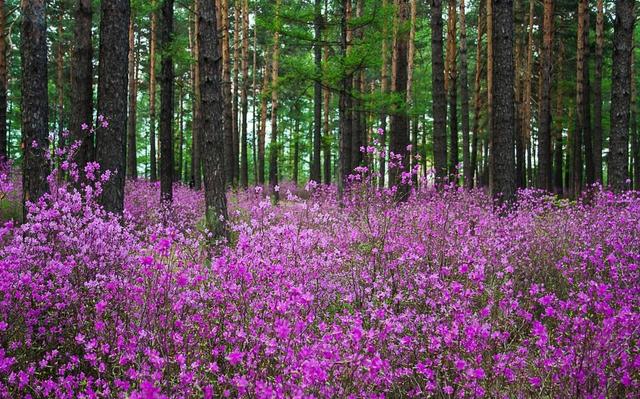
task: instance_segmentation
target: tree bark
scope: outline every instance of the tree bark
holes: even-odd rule
[[[553,0],[544,0],[543,29],[543,44],[541,64],[541,96],[539,116],[540,122],[538,137],[539,137],[539,149],[538,187],[544,190],[551,191],[553,187],[552,180],[552,147],[551,136],[552,122],[551,99],[552,56],[553,36]]]
[[[602,149],[603,136],[602,121],[602,86],[603,64],[604,25],[603,0],[597,0],[596,35],[594,88],[593,86],[594,101],[593,105],[594,115],[592,138],[593,144],[593,159],[595,176],[595,180],[600,183],[603,183],[603,172]]]
[[[8,71],[7,65],[8,45],[6,37],[7,33],[6,14],[6,6],[4,0],[0,0],[0,162],[7,159],[9,155],[8,150],[7,121],[7,109]]]
[[[514,100],[514,69],[513,46],[514,33],[513,0],[493,0],[493,52],[494,57],[493,80],[494,84],[492,97],[494,102],[492,115],[490,173],[490,189],[492,196],[500,202],[510,202],[515,198],[516,184],[514,146],[515,129]]]
[[[583,72],[584,76],[583,81],[584,81],[583,122],[582,130],[583,134],[582,140],[584,145],[584,153],[585,181],[587,185],[592,185],[595,181],[595,169],[593,149],[593,143],[591,123],[591,91],[589,59],[590,55],[589,33],[590,27],[590,16],[588,4],[585,14],[584,45],[584,65]]]
[[[173,59],[170,48],[173,32],[173,17],[174,13],[173,0],[163,0],[161,12],[161,27],[159,41],[162,52],[160,84],[160,124],[159,128],[160,140],[160,170],[161,192],[161,201],[171,203],[173,199],[174,165],[173,130],[174,108],[174,70]]]
[[[21,27],[22,91],[22,132],[24,153],[22,182],[23,188],[24,218],[27,214],[26,207],[26,201],[36,202],[48,190],[47,179],[49,171],[49,165],[44,156],[49,149],[48,124],[47,56],[46,29],[46,6],[44,0],[21,1],[21,12],[22,20]]]
[[[192,111],[192,138],[191,161],[191,178],[194,189],[200,190],[202,183],[202,140],[203,134],[201,123],[201,111],[200,107],[201,103],[200,84],[200,74],[199,61],[200,63],[198,38],[199,26],[199,2],[195,1],[195,15],[192,33],[191,45],[193,57],[195,61],[192,67],[193,100]]]
[[[224,170],[223,136],[222,123],[222,110],[221,67],[220,62],[215,9],[211,0],[197,0],[199,10],[198,19],[199,28],[197,33],[199,73],[201,77],[200,84],[200,101],[203,152],[203,162],[205,195],[206,217],[208,227],[215,238],[223,238],[228,236],[226,190]]]
[[[313,151],[310,175],[310,180],[317,182],[321,182],[321,156],[322,134],[322,109],[323,105],[322,80],[322,26],[323,22],[322,9],[322,0],[315,0],[314,19],[314,60],[315,66],[314,99],[314,113],[313,136]]]
[[[632,51],[632,57],[631,68],[632,72],[631,85],[631,100],[630,123],[631,142],[633,171],[633,187],[636,191],[640,189],[640,137],[638,136],[637,121],[637,88],[636,75],[632,73],[635,69],[635,57]]]
[[[63,24],[63,14],[60,10],[58,15],[56,59],[56,86],[57,102],[56,106],[58,139],[58,147],[62,149],[65,145],[65,138],[63,134],[65,121],[64,120],[64,53]],[[63,178],[63,175],[60,175],[59,178]]]
[[[478,172],[478,144],[480,133],[480,126],[482,106],[482,87],[481,82],[484,75],[484,65],[482,57],[483,51],[482,41],[486,28],[486,3],[482,0],[479,4],[478,17],[478,23],[476,47],[476,69],[474,83],[474,113],[473,134],[471,154],[471,163],[470,172],[471,174],[468,188],[472,188],[476,186],[475,178]]]
[[[553,131],[553,137],[555,141],[554,150],[554,192],[558,195],[564,195],[563,170],[563,128],[562,117],[564,113],[563,94],[562,85],[557,84],[556,95],[556,106]],[[559,81],[563,77],[564,46],[560,40],[558,43],[558,55],[556,61],[556,75]]]
[[[382,151],[386,152],[387,121],[386,98],[389,84],[388,69],[388,52],[387,47],[388,25],[386,20],[384,20],[382,28],[381,61],[381,91],[382,101],[380,117],[380,128],[383,134],[379,136],[380,147]],[[385,188],[386,166],[386,155],[379,158],[379,188]],[[387,13],[387,0],[382,0],[382,9],[385,14]]]
[[[629,120],[630,106],[630,93],[632,73],[631,68],[631,58],[634,22],[635,22],[634,6],[635,0],[616,0],[616,15],[614,25],[614,30],[612,80],[611,118],[610,146],[608,159],[609,165],[609,187],[618,192],[629,188],[628,180],[629,176],[628,169]]]
[[[233,75],[232,90],[232,115],[233,137],[233,182],[234,186],[238,184],[240,177],[239,161],[240,155],[239,112],[239,83],[240,51],[240,36],[241,26],[240,15],[239,0],[234,0],[233,56],[233,62],[232,71]]]
[[[448,5],[447,51],[446,56],[446,61],[447,67],[445,79],[445,89],[448,93],[449,107],[449,132],[450,136],[449,145],[449,170],[450,180],[457,184],[458,178],[458,168],[459,160],[458,149],[459,145],[458,140],[457,99],[457,61],[456,30],[457,21],[456,0],[449,0]]]
[[[277,189],[279,177],[278,172],[278,154],[279,150],[278,139],[278,112],[279,102],[278,93],[279,65],[279,52],[280,48],[279,39],[280,20],[279,16],[280,0],[276,0],[275,10],[276,28],[273,37],[272,62],[272,77],[271,100],[271,135],[270,152],[269,181],[271,190],[274,201],[278,203],[279,197],[279,193]]]
[[[128,70],[127,65],[129,47],[128,42],[128,27],[130,15],[130,0],[113,0],[101,2],[100,45],[98,95],[98,113],[108,120],[108,126],[98,128],[96,139],[96,160],[101,166],[102,170],[109,170],[114,174],[103,187],[101,202],[107,211],[118,213],[122,213],[124,205],[125,162],[126,146]]]
[[[157,173],[156,122],[156,58],[157,36],[157,27],[158,21],[156,6],[156,0],[152,0],[153,6],[153,10],[151,16],[150,43],[149,66],[149,108],[150,130],[149,134],[150,148],[150,175],[151,181],[157,181],[158,179]]]
[[[269,55],[267,51],[264,58],[263,79],[261,91],[261,107],[260,126],[258,134],[258,156],[257,160],[258,174],[258,184],[263,185],[265,182],[265,145],[266,137],[267,111],[267,96],[269,92],[269,77],[270,73],[269,66]]]
[[[447,151],[446,128],[446,94],[444,84],[443,43],[442,4],[442,0],[431,0],[431,43],[432,61],[433,119],[433,153],[436,184],[439,186],[445,182],[447,177]]]
[[[228,185],[232,185],[234,180],[234,167],[233,162],[235,158],[234,151],[233,108],[233,101],[231,91],[230,43],[229,30],[228,0],[215,0],[219,5],[220,15],[219,17],[221,29],[219,35],[222,39],[221,45],[222,63],[222,93],[224,99],[223,104],[223,116],[224,142],[225,178]]]
[[[584,111],[585,105],[584,101],[585,93],[584,81],[585,51],[585,21],[587,9],[587,0],[580,0],[578,4],[578,18],[577,41],[576,64],[576,125],[575,132],[573,137],[571,158],[572,160],[572,173],[571,196],[575,198],[579,196],[582,190],[583,163],[582,150],[582,139],[585,121]]]
[[[394,167],[390,167],[389,173],[390,179],[390,185],[397,186],[396,196],[396,200],[407,201],[409,192],[409,182],[403,179],[403,172],[406,172],[408,168],[409,157],[407,153],[407,147],[410,143],[409,130],[409,119],[405,107],[401,106],[396,106],[391,115],[391,133],[390,152],[394,154],[397,158],[393,160]],[[408,64],[409,35],[405,26],[410,19],[410,9],[409,0],[398,0],[398,17],[399,27],[394,45],[394,55],[396,68],[392,77],[393,81],[393,91],[397,93],[399,98],[406,98],[407,92]]]
[[[467,44],[466,17],[465,0],[461,0],[460,3],[460,88],[461,94],[461,122],[463,145],[463,170],[464,184],[467,189],[472,187],[473,174],[471,166],[469,127],[469,101],[468,78]]]
[[[127,176],[132,179],[137,179],[136,133],[137,93],[137,64],[135,44],[135,19],[132,12],[129,27],[129,62],[128,66],[129,82],[129,110],[127,134]]]
[[[352,91],[352,72],[347,70],[345,65],[342,75],[339,104],[340,154],[340,174],[338,180],[338,193],[341,197],[346,180],[351,173],[352,157],[352,111],[351,113],[352,103],[351,99]],[[351,31],[349,24],[351,13],[351,0],[342,0],[341,5],[341,56],[344,62],[349,55],[349,49],[351,41]]]
[[[331,175],[332,169],[331,164],[332,160],[331,151],[331,144],[332,140],[329,122],[329,109],[331,92],[325,77],[324,76],[325,84],[323,88],[323,154],[324,158],[323,163],[323,167],[324,183],[328,186],[331,182]],[[328,61],[328,47],[325,43],[323,51],[323,64],[326,65]]]
[[[92,7],[91,0],[78,0],[75,13],[74,44],[72,56],[73,69],[71,75],[71,96],[72,108],[70,126],[73,140],[81,142],[75,160],[80,170],[84,170],[85,165],[93,158],[94,147],[93,143],[94,137],[90,135],[88,127],[92,125],[93,113],[93,57],[92,34]],[[82,129],[84,123],[87,129]]]
[[[240,175],[241,185],[244,189],[248,187],[248,125],[247,121],[248,113],[248,101],[249,79],[248,69],[249,55],[249,13],[248,0],[242,0],[242,43],[241,56],[242,60],[241,64],[242,74],[241,99],[242,120],[241,129],[241,166]]]

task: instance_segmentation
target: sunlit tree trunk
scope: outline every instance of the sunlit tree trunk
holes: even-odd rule
[[[469,120],[469,100],[468,77],[467,44],[466,17],[465,0],[460,0],[460,74],[461,108],[461,124],[463,143],[463,175],[465,187],[470,188],[473,186],[473,176],[470,153]]]
[[[593,86],[594,101],[593,106],[594,115],[592,136],[593,138],[593,152],[595,179],[598,182],[603,183],[603,177],[602,144],[603,140],[602,117],[602,86],[603,64],[604,25],[603,0],[597,0],[596,34],[594,88]]]
[[[459,148],[458,137],[457,100],[457,92],[458,88],[457,81],[457,47],[456,43],[457,19],[457,13],[456,0],[448,0],[448,7],[447,47],[446,58],[445,90],[448,92],[449,108],[449,133],[450,137],[449,142],[449,171],[450,179],[457,183],[457,168],[459,163],[458,146]]]
[[[539,147],[538,187],[545,190],[551,191],[553,187],[552,180],[552,143],[551,139],[552,121],[551,98],[552,57],[553,35],[553,0],[544,0],[543,31],[543,44],[541,64],[541,97],[539,115],[540,124],[538,133]]]
[[[258,155],[257,159],[258,175],[258,184],[265,184],[265,145],[266,137],[267,111],[267,96],[269,92],[269,77],[270,73],[269,64],[269,55],[267,51],[264,58],[263,79],[260,97],[261,99],[260,114],[260,126],[258,134]]]
[[[576,127],[573,137],[571,157],[572,161],[572,173],[571,196],[575,197],[579,196],[582,190],[583,161],[582,150],[582,139],[585,121],[584,110],[585,93],[584,80],[585,54],[585,21],[587,9],[587,0],[580,0],[578,4],[578,17],[577,40],[576,63]]]
[[[432,64],[433,117],[433,153],[436,182],[439,185],[445,181],[447,177],[447,151],[446,128],[446,94],[444,82],[443,43],[442,4],[441,0],[431,0],[431,42]]]
[[[249,79],[248,69],[249,55],[249,15],[248,0],[242,0],[242,38],[241,61],[242,76],[241,97],[241,110],[242,114],[241,133],[241,157],[240,180],[241,186],[244,188],[248,187],[248,123],[247,119],[248,115],[248,101]]]
[[[279,199],[279,193],[277,189],[279,177],[278,174],[278,153],[279,149],[278,142],[278,112],[279,102],[278,91],[279,67],[279,60],[280,46],[279,42],[280,32],[280,19],[279,15],[280,9],[280,0],[276,0],[275,11],[276,26],[273,37],[272,62],[271,112],[271,134],[270,151],[269,174],[269,182],[273,198],[276,203]]]
[[[129,98],[128,103],[129,111],[127,133],[127,177],[133,179],[137,179],[136,132],[137,95],[137,57],[135,45],[135,18],[132,13],[130,20],[129,29],[129,62],[128,66],[129,92]]]
[[[482,40],[486,26],[486,16],[484,15],[486,11],[486,3],[482,0],[479,4],[478,16],[479,14],[476,47],[476,68],[474,82],[474,111],[473,134],[471,154],[470,178],[468,188],[472,188],[476,185],[475,179],[478,172],[478,145],[480,133],[480,128],[482,105],[482,80],[485,64],[482,57],[483,51]]]

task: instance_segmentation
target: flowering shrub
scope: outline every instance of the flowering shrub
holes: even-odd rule
[[[128,182],[125,218],[119,219],[105,213],[95,202],[103,178],[96,164],[87,167],[88,183],[77,189],[62,184],[32,207],[24,225],[8,228],[0,252],[0,398],[31,397],[71,398],[312,397],[636,397],[640,389],[640,199],[634,194],[595,193],[588,203],[564,204],[533,190],[521,192],[518,204],[508,212],[495,212],[492,201],[480,192],[450,187],[440,193],[429,187],[413,188],[413,194],[404,204],[393,201],[394,190],[376,191],[362,177],[338,204],[334,188],[309,184],[305,195],[285,185],[281,189],[283,203],[275,207],[259,188],[233,194],[231,215],[235,241],[212,257],[204,245],[206,232],[197,227],[202,214],[202,195],[178,185],[172,210],[153,208],[160,202],[157,183]]]

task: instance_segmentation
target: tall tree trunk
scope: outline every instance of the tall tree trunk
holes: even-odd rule
[[[513,0],[493,0],[493,53],[494,57],[493,80],[493,101],[491,138],[490,173],[490,189],[492,196],[500,201],[512,201],[515,196],[516,184],[514,146],[515,129],[514,100],[514,69],[513,46],[514,33]]]
[[[93,111],[93,57],[92,34],[92,7],[91,0],[78,0],[75,13],[74,44],[72,58],[73,67],[71,75],[71,95],[72,109],[70,126],[73,140],[81,142],[75,160],[80,170],[84,170],[86,163],[94,158],[94,147],[93,143],[94,137],[90,135],[88,127],[92,125]]]
[[[585,122],[584,110],[585,106],[584,102],[585,94],[584,80],[585,54],[585,25],[587,9],[587,0],[579,0],[578,7],[577,51],[576,52],[576,128],[573,138],[571,158],[572,158],[572,188],[571,193],[572,197],[578,197],[582,190],[583,161],[582,154],[582,139]]]
[[[149,110],[150,128],[149,132],[150,150],[150,175],[151,181],[157,181],[157,154],[156,123],[156,58],[157,36],[157,28],[158,20],[156,6],[156,0],[152,0],[153,8],[151,16],[150,42],[149,65]]]
[[[159,42],[162,50],[161,72],[160,83],[160,124],[159,128],[161,148],[160,169],[161,193],[161,200],[164,202],[173,202],[174,162],[173,133],[174,103],[174,70],[173,59],[170,48],[173,32],[173,17],[174,13],[173,0],[163,0],[161,26]]]
[[[493,86],[494,82],[493,78],[494,62],[494,29],[493,0],[487,0],[486,9],[486,24],[487,42],[486,46],[487,60],[486,59],[487,67],[487,117],[488,121],[487,147],[491,147],[492,133],[493,126],[492,122],[493,118]],[[485,168],[486,180],[487,184],[489,181],[489,168]],[[486,166],[489,166],[489,159],[485,159]]]
[[[631,144],[633,169],[633,187],[636,191],[640,189],[640,137],[638,137],[637,120],[637,87],[636,74],[632,73],[635,71],[635,59],[633,51],[632,54],[632,59],[631,68],[632,72],[631,85],[631,100],[630,123]]]
[[[313,153],[310,174],[310,180],[317,182],[321,182],[321,152],[322,130],[322,99],[322,46],[321,42],[322,38],[322,26],[323,22],[322,9],[322,0],[315,0],[314,33],[314,53],[315,71],[314,94],[314,114],[313,137]]]
[[[414,106],[413,92],[414,86],[414,69],[416,46],[415,47],[417,9],[416,8],[416,0],[409,0],[409,12],[410,26],[408,43],[407,62],[406,106],[407,116],[411,118],[411,145],[412,143],[411,151],[407,151],[407,156],[409,156],[406,167],[415,167],[417,160],[416,155],[418,148],[417,143],[418,125],[417,116],[414,116],[415,111]],[[418,184],[417,174],[412,176],[413,184]]]
[[[182,181],[183,165],[184,155],[183,151],[184,143],[184,106],[183,102],[184,96],[184,81],[181,79],[179,83],[178,102],[178,159],[175,180],[178,181]]]
[[[232,90],[232,106],[233,140],[233,184],[237,185],[239,181],[240,175],[239,165],[240,149],[239,120],[239,97],[238,93],[239,89],[240,43],[240,34],[241,28],[239,0],[234,0],[234,12],[233,45],[233,64],[232,71],[233,75]]]
[[[58,15],[57,38],[56,61],[56,88],[57,100],[56,109],[57,117],[58,145],[59,149],[65,146],[63,133],[64,127],[64,56],[63,23],[63,14],[61,10]],[[61,178],[64,176],[58,176]]]
[[[456,34],[457,17],[456,6],[456,0],[448,0],[448,17],[447,42],[445,88],[448,93],[449,107],[449,131],[450,135],[449,148],[449,174],[452,181],[457,183],[458,167],[459,162],[458,147],[459,147],[458,138],[457,103],[457,67],[456,63],[457,57]]]
[[[128,66],[129,82],[129,111],[127,137],[127,176],[132,179],[137,179],[137,165],[136,142],[136,122],[137,100],[137,64],[135,44],[135,18],[132,12],[129,27],[129,62]]]
[[[564,112],[563,95],[562,85],[557,83],[556,94],[556,107],[553,128],[553,136],[555,141],[554,150],[554,192],[558,195],[564,195],[563,172],[563,128],[562,117]],[[556,61],[556,74],[558,82],[562,79],[563,74],[564,46],[562,42],[558,40],[558,55]]]
[[[478,6],[478,23],[476,47],[476,69],[474,83],[474,113],[473,134],[471,154],[470,179],[468,188],[473,188],[475,185],[475,180],[478,169],[478,144],[480,132],[480,125],[482,105],[482,91],[481,82],[485,65],[482,58],[482,38],[486,29],[486,16],[484,15],[486,11],[486,3],[482,0]]]
[[[583,81],[584,81],[583,122],[583,136],[585,167],[585,181],[587,185],[592,185],[595,181],[595,170],[593,150],[593,144],[591,124],[591,94],[590,73],[589,62],[590,52],[589,35],[590,17],[588,5],[585,14],[584,45],[584,65],[583,72],[584,76]]]
[[[272,195],[275,202],[279,201],[279,193],[277,188],[279,179],[278,172],[278,153],[279,149],[278,142],[278,110],[279,104],[278,91],[279,67],[279,52],[280,48],[279,39],[280,20],[279,16],[280,8],[280,0],[276,0],[275,10],[276,18],[276,29],[273,38],[272,61],[272,76],[271,105],[271,135],[270,152],[269,181]]]
[[[628,179],[628,154],[629,132],[630,92],[632,74],[631,67],[631,58],[634,22],[635,22],[634,6],[635,0],[616,0],[616,15],[614,25],[614,32],[612,72],[611,125],[609,152],[608,158],[609,168],[609,187],[616,191],[621,191],[629,188]]]
[[[219,35],[222,39],[221,45],[222,63],[222,70],[223,110],[224,146],[225,176],[227,184],[232,185],[234,180],[234,167],[233,162],[235,158],[234,151],[233,108],[233,101],[231,91],[230,43],[229,30],[228,0],[215,0],[219,6],[220,14],[219,19],[221,29]]]
[[[324,158],[323,163],[323,167],[324,183],[328,186],[331,182],[331,174],[332,170],[331,165],[332,160],[331,151],[331,144],[332,140],[329,122],[329,111],[331,91],[330,90],[325,76],[323,76],[325,83],[323,89],[323,154]],[[323,51],[323,64],[326,65],[328,61],[328,47],[325,43]]]
[[[362,135],[363,129],[361,118],[362,114],[362,98],[363,94],[362,87],[363,76],[361,67],[358,67],[352,75],[351,117],[351,121],[352,125],[351,132],[352,141],[351,146],[351,164],[350,171],[361,165],[363,160],[363,153],[359,150],[363,145]],[[358,27],[353,30],[352,36],[355,41],[361,42],[363,37],[362,27]],[[362,16],[362,0],[355,0],[355,16],[356,20]]]
[[[527,57],[523,95],[522,120],[518,138],[522,142],[522,146],[518,146],[517,162],[518,162],[517,172],[518,186],[522,187],[526,187],[527,177],[527,170],[532,170],[531,164],[523,168],[526,148],[529,148],[528,154],[531,154],[531,149],[529,143],[531,142],[532,88],[533,62],[533,56],[534,40],[533,35],[535,11],[533,0],[529,0],[529,17],[527,45]],[[531,157],[527,157],[527,161]]]
[[[388,90],[388,52],[387,47],[388,25],[385,20],[383,24],[382,31],[381,58],[381,89],[382,103],[380,117],[380,129],[382,129],[382,133],[379,137],[380,146],[382,151],[386,153],[387,119],[387,112],[385,103]],[[385,188],[386,164],[386,156],[381,156],[379,160],[379,188]],[[387,13],[387,0],[382,0],[382,9],[385,14]]]
[[[431,0],[431,45],[432,61],[433,119],[433,153],[436,182],[439,185],[445,182],[447,175],[447,150],[446,127],[446,94],[444,82],[443,43],[442,4],[442,0]]]
[[[22,89],[22,132],[24,153],[23,164],[23,189],[24,217],[26,217],[26,201],[36,202],[47,190],[47,177],[49,170],[48,162],[44,156],[49,149],[48,126],[47,56],[45,4],[45,0],[21,1],[21,14],[22,18],[21,29]]]
[[[191,161],[191,178],[194,189],[200,190],[202,183],[202,138],[204,133],[201,124],[201,118],[200,69],[199,64],[200,60],[199,53],[199,44],[198,39],[200,18],[198,18],[199,10],[199,1],[195,1],[195,15],[191,41],[192,55],[195,61],[192,67],[193,100],[192,109],[192,138]]]
[[[257,109],[256,107],[259,94],[257,84],[258,67],[257,66],[257,55],[258,51],[257,40],[257,26],[254,26],[253,33],[253,41],[252,56],[253,60],[252,67],[252,148],[253,162],[254,182],[258,183],[257,152],[257,147],[256,143],[257,133]]]
[[[603,177],[602,144],[603,140],[602,117],[602,86],[603,64],[604,25],[603,0],[597,0],[596,35],[595,60],[595,78],[593,91],[594,97],[594,123],[592,135],[593,147],[593,159],[595,175],[595,180],[603,184]]]
[[[543,31],[543,44],[541,66],[541,97],[539,115],[540,123],[538,135],[539,144],[539,150],[538,187],[544,190],[552,191],[552,148],[551,135],[552,121],[551,98],[552,55],[553,37],[553,0],[544,0]]]
[[[269,92],[269,77],[270,73],[269,66],[269,55],[267,51],[264,58],[263,79],[260,98],[261,98],[261,107],[260,126],[258,136],[258,156],[257,160],[258,176],[258,184],[263,185],[265,182],[265,148],[266,134],[267,112],[267,95]]]
[[[127,62],[129,49],[128,42],[128,27],[130,15],[130,0],[113,0],[101,2],[100,43],[98,97],[98,113],[108,120],[108,126],[98,127],[96,139],[96,160],[101,166],[102,170],[109,170],[115,173],[103,187],[101,202],[107,211],[121,213],[124,207],[125,162],[126,146],[128,68]]]
[[[408,198],[409,190],[409,186],[407,181],[403,181],[403,174],[407,169],[409,158],[407,151],[407,147],[410,143],[409,132],[409,118],[404,107],[400,106],[394,109],[391,116],[391,133],[390,152],[394,153],[398,158],[394,160],[395,166],[389,169],[390,181],[390,185],[397,186],[396,199],[404,201]],[[393,91],[397,93],[399,98],[406,98],[407,90],[408,60],[409,35],[405,26],[410,19],[410,9],[409,0],[398,0],[398,15],[399,27],[394,45],[394,55],[396,68],[392,77],[393,81]]]
[[[351,172],[352,158],[352,114],[351,110],[352,106],[351,97],[352,93],[352,72],[344,69],[341,83],[339,104],[340,142],[340,173],[338,181],[338,193],[340,197],[344,189],[344,185],[348,176]],[[351,0],[341,0],[341,56],[344,61],[348,57],[351,40],[351,30],[349,27],[351,12]]]
[[[460,0],[460,79],[461,101],[461,114],[463,145],[463,174],[465,187],[470,188],[473,186],[473,174],[471,166],[469,127],[469,101],[468,78],[467,44],[466,17],[465,0]]]
[[[197,34],[198,50],[198,63],[200,78],[200,102],[202,135],[206,217],[208,227],[215,238],[222,238],[228,235],[227,222],[228,215],[227,210],[224,164],[222,120],[222,108],[221,67],[220,62],[215,9],[212,0],[197,0],[199,10],[198,19],[199,28]]]
[[[248,101],[249,79],[248,69],[249,55],[249,15],[248,0],[242,0],[242,36],[241,63],[242,75],[241,98],[242,119],[241,130],[241,166],[240,175],[241,185],[244,189],[248,187],[248,125],[247,121],[248,113]]]
[[[7,114],[8,67],[7,69],[8,42],[6,38],[7,34],[6,13],[6,6],[4,0],[0,0],[0,161],[8,158]]]

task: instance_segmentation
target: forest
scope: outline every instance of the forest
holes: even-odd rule
[[[640,390],[640,137],[638,119],[640,79],[638,1],[627,0],[0,0],[0,399],[9,398],[438,398],[635,398]]]

